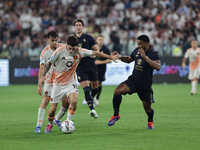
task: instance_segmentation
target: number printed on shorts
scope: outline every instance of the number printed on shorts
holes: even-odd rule
[[[74,84],[73,83],[73,87],[77,89],[78,89],[78,85]]]

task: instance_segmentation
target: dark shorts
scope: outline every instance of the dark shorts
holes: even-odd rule
[[[85,66],[87,67],[78,67],[76,71],[78,80],[78,82],[89,80],[90,81],[97,81],[98,79],[97,67],[95,66],[91,67]]]
[[[141,86],[134,84],[132,80],[129,78],[127,80],[122,83],[128,84],[127,85],[130,89],[131,92],[127,93],[130,94],[137,93],[141,101],[145,101],[147,102],[154,103],[153,92],[152,88],[141,88]]]
[[[101,69],[100,67],[96,67],[98,68],[98,79],[100,82],[105,81],[105,74],[106,70],[103,68]]]

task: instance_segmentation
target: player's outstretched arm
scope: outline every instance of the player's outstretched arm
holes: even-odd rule
[[[51,62],[48,62],[45,68],[39,81],[39,86],[42,86],[44,83],[45,78],[46,74],[49,70],[52,64]]]
[[[96,60],[95,63],[97,65],[110,63],[113,62],[109,59],[105,60]]]
[[[134,61],[130,56],[123,56],[116,51],[115,51],[111,54],[113,55],[117,55],[118,56],[118,60],[119,58],[122,62],[129,63],[130,63]]]
[[[92,51],[92,55],[96,56],[101,57],[107,58],[113,60],[114,62],[118,62],[116,60],[118,59],[118,55],[113,55],[111,56],[104,53],[103,53],[96,51]]]

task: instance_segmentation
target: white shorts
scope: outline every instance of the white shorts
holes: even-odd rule
[[[188,78],[189,80],[193,80],[195,78],[199,79],[200,71],[198,70],[193,70],[195,71],[190,70],[189,73]]]
[[[66,85],[57,85],[57,83],[54,83],[53,86],[52,92],[51,99],[50,103],[60,103],[58,102],[62,101],[63,97],[65,96],[69,96],[69,94],[74,93],[75,93],[79,94],[78,85],[76,81],[73,81]]]
[[[43,95],[48,96],[52,97],[51,96],[51,92],[53,87],[52,83],[46,83],[45,81],[43,88]]]

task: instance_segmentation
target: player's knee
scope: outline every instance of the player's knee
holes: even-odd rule
[[[71,104],[74,108],[75,107],[77,106],[77,101],[72,101]]]
[[[116,89],[114,92],[114,95],[118,96],[122,95],[122,92],[121,91]]]
[[[83,88],[85,94],[86,93],[90,93],[91,90],[89,86]]]

